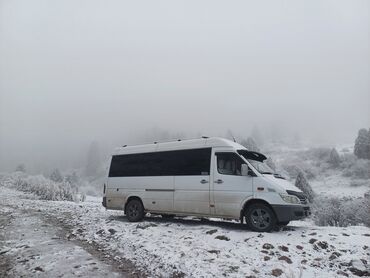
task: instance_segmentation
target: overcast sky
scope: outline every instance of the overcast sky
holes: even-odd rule
[[[283,126],[308,138],[320,139],[324,142],[352,142],[359,128],[370,126],[370,97],[369,74],[370,56],[369,41],[370,25],[368,0],[298,1],[188,1],[159,1],[65,0],[61,1],[17,0],[0,0],[0,170],[8,170],[21,161],[41,165],[57,163],[59,156],[64,164],[75,163],[86,151],[87,146],[93,139],[110,146],[139,137],[152,127],[190,134],[223,135],[229,129],[246,137],[255,124],[265,130],[274,125]]]

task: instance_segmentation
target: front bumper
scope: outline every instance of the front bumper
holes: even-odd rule
[[[309,206],[285,205],[271,205],[274,210],[278,220],[278,222],[288,222],[294,220],[299,220],[310,216],[311,215],[311,211]]]

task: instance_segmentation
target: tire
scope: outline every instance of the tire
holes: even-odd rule
[[[126,206],[126,210],[125,213],[127,217],[130,222],[137,222],[141,221],[144,217],[145,213],[144,212],[144,208],[141,202],[142,201],[136,200],[138,199],[133,199],[128,202]]]
[[[276,222],[277,222],[275,214],[271,208],[270,210],[270,207],[266,205],[261,203],[256,203],[258,204],[253,204],[248,207],[245,214],[247,224],[250,229],[257,232],[269,232],[273,230],[276,226]]]

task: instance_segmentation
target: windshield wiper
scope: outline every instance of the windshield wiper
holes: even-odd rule
[[[274,173],[270,172],[266,172],[268,171],[265,172],[261,172],[261,174],[265,174],[274,175]]]

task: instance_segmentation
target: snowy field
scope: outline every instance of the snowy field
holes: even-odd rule
[[[120,211],[107,211],[102,207],[99,199],[89,197],[86,202],[50,201],[37,200],[33,195],[23,193],[0,186],[0,209],[1,213],[0,232],[0,255],[2,275],[8,277],[80,277],[140,277],[144,276],[151,277],[355,277],[369,275],[370,253],[370,228],[360,226],[343,228],[331,227],[318,227],[309,222],[294,221],[283,231],[262,234],[249,231],[242,225],[237,223],[193,218],[176,218],[172,220],[164,220],[160,217],[149,216],[141,223],[129,223]]]

